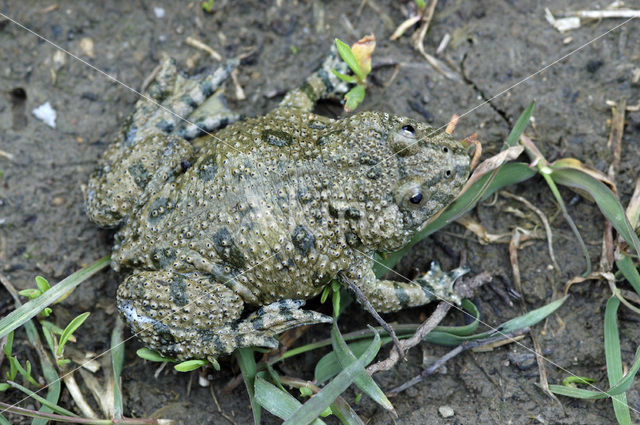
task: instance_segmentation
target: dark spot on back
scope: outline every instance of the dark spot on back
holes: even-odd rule
[[[236,246],[230,233],[226,228],[222,228],[215,233],[212,238],[215,251],[222,260],[236,268],[240,268],[244,267],[246,261],[240,249]]]
[[[188,298],[186,292],[186,285],[183,278],[180,276],[173,276],[170,283],[170,295],[172,300],[176,305],[180,307],[185,306],[188,302]]]
[[[358,162],[363,165],[376,165],[377,163],[377,159],[369,154],[367,153],[360,153],[358,157]]]
[[[128,170],[134,181],[137,186],[142,189],[146,186],[150,179],[151,178],[148,172],[144,167],[141,161],[137,161],[137,162],[128,168]]]
[[[313,88],[310,84],[305,82],[300,88],[302,92],[304,92],[311,101],[315,103],[317,99],[314,92]]]
[[[151,253],[151,259],[152,263],[156,269],[160,270],[166,268],[174,262],[176,254],[174,249],[170,248],[166,248],[162,249],[158,248],[154,248]]]
[[[166,120],[160,120],[156,125],[156,127],[165,133],[169,133],[173,131],[174,127],[174,123]]]
[[[382,173],[379,167],[374,167],[370,169],[369,169],[366,174],[366,177],[372,180],[376,180],[382,176]]]
[[[345,212],[345,218],[350,219],[354,219],[356,220],[361,218],[361,213],[358,209],[351,207],[349,207]]]
[[[326,124],[320,121],[314,120],[312,120],[308,122],[308,126],[313,129],[320,130],[324,130],[327,126]]]
[[[261,134],[262,141],[271,145],[279,147],[289,146],[292,144],[293,140],[292,136],[284,131],[280,130],[268,129],[270,130],[264,130]]]
[[[158,198],[153,201],[150,206],[148,215],[149,221],[153,224],[158,221],[161,217],[172,210],[176,206],[170,199],[162,197],[164,198]]]
[[[299,253],[306,256],[315,246],[315,236],[304,226],[300,225],[295,228],[292,237],[292,241]]]
[[[208,181],[212,180],[215,176],[217,172],[217,166],[215,157],[214,153],[205,157],[200,163],[198,167],[197,173],[199,177],[202,181]]]

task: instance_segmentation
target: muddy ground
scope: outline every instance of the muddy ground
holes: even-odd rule
[[[247,115],[260,115],[277,105],[284,91],[297,85],[323,58],[335,37],[350,42],[370,32],[379,40],[373,64],[399,63],[397,76],[392,66],[376,67],[363,108],[402,114],[441,126],[455,113],[463,114],[517,82],[619,24],[622,20],[587,21],[581,28],[561,35],[544,18],[545,4],[557,15],[570,10],[604,8],[609,1],[563,0],[550,3],[539,1],[440,1],[424,46],[432,55],[446,33],[453,38],[440,58],[449,64],[457,79],[446,79],[412,49],[408,37],[389,42],[393,27],[403,21],[407,1],[375,1],[359,10],[357,1],[215,1],[215,14],[204,13],[199,2],[41,2],[27,0],[0,2],[0,11],[134,88],[139,88],[165,51],[190,72],[216,66],[205,54],[185,44],[187,36],[196,37],[228,58],[253,48],[256,52],[240,67],[238,77],[248,99],[239,102],[231,89],[227,90],[232,108]],[[0,19],[0,269],[17,288],[31,287],[36,274],[55,282],[110,252],[113,232],[99,229],[84,216],[81,188],[102,152],[117,133],[124,118],[131,113],[138,96],[10,22]],[[640,22],[631,21],[463,117],[455,132],[461,138],[477,131],[486,155],[498,152],[512,124],[529,102],[536,99],[535,122],[528,130],[549,160],[573,156],[605,172],[612,158],[607,142],[611,114],[605,100],[640,102],[639,68],[640,64]],[[365,399],[355,409],[372,424],[492,423],[615,424],[610,401],[552,400],[541,391],[530,338],[524,338],[521,346],[512,344],[491,352],[463,354],[448,364],[446,370],[393,399],[400,418],[395,419]],[[602,338],[603,309],[610,290],[599,281],[573,287],[569,301],[552,317],[533,331],[548,359],[577,375],[595,377],[598,388],[607,388]],[[164,371],[154,378],[155,366],[134,356],[139,343],[129,342],[123,381],[126,415],[139,417],[151,415],[177,419],[184,423],[228,424],[218,411],[207,388],[190,385],[192,376]],[[535,204],[551,218],[560,270],[551,269],[545,240],[537,240],[519,252],[526,309],[540,306],[561,290],[568,279],[584,272],[584,259],[543,182],[537,178],[509,189]],[[122,277],[108,270],[94,277],[56,308],[60,325],[79,312],[92,311],[92,316],[78,333],[78,349],[99,353],[108,348],[114,316],[114,292]],[[448,269],[456,263],[446,252],[466,250],[473,272],[502,270],[511,275],[507,244],[485,244],[455,223],[421,245],[397,269],[410,277],[435,257]],[[540,224],[521,203],[501,197],[478,206],[472,214],[490,233],[511,233],[516,225],[529,229]],[[640,112],[629,112],[623,138],[623,155],[617,182],[623,204],[628,201],[640,168]],[[249,424],[252,417],[243,385],[224,395],[221,388],[238,373],[233,361],[225,361],[221,372],[209,375],[222,410],[238,424]],[[568,190],[562,190],[594,260],[598,264],[603,221],[596,207]],[[430,359],[447,352],[443,347],[426,346],[412,350],[407,361],[378,379],[383,388],[391,388],[420,372],[424,352]],[[487,323],[495,325],[519,314],[520,306],[508,307],[488,286],[474,299]],[[640,337],[637,317],[622,309],[619,316],[624,360],[628,366]],[[284,373],[312,379],[313,366],[323,351],[290,361],[280,368]],[[58,113],[55,130],[35,118],[30,111],[48,100]],[[417,322],[427,307],[388,316],[389,321]],[[14,351],[37,364],[22,332],[18,332]],[[568,373],[546,362],[549,382],[558,384]],[[640,386],[636,383],[628,395],[629,406],[640,411]],[[372,319],[357,310],[344,321],[362,327]],[[5,290],[0,288],[0,313],[7,314],[11,304]],[[456,414],[447,420],[438,415],[438,406],[451,406]],[[307,339],[327,337],[327,327],[312,330]],[[1,393],[2,401],[18,401],[16,393]],[[511,206],[527,213],[523,218],[507,212]],[[86,49],[86,37],[93,41],[93,58]],[[453,313],[448,321],[461,324],[462,315]],[[266,413],[264,423],[280,423]],[[23,418],[9,417],[16,423],[28,423]],[[61,399],[73,408],[66,392]],[[327,112],[341,113],[334,105]]]

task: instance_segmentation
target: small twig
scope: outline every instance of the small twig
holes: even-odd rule
[[[394,345],[400,358],[404,358],[405,355],[400,342],[394,330],[379,314],[371,304],[366,296],[358,286],[350,279],[349,279],[341,273],[340,275],[342,280],[348,285],[349,289],[353,292],[360,303],[375,319],[391,337],[394,343]]]
[[[216,51],[201,41],[193,37],[188,36],[185,40],[186,44],[198,49],[202,50],[209,54],[211,57],[217,61],[222,61],[222,56]]]
[[[566,13],[570,16],[576,16],[580,18],[587,19],[595,19],[618,18],[635,18],[640,17],[640,10],[624,9],[618,10],[584,10],[573,12]]]
[[[547,238],[549,254],[556,271],[561,271],[555,257],[553,246],[553,238],[551,228],[548,220],[545,214],[539,209],[529,202],[526,198],[516,195],[510,193],[502,190],[501,194],[509,198],[515,199],[521,202],[528,208],[538,215],[544,226]]]
[[[210,393],[214,401],[217,410],[220,415],[233,425],[237,425],[237,423],[229,416],[222,410],[214,390],[213,385],[209,385]]]
[[[509,257],[512,269],[513,278],[515,287],[518,292],[522,293],[521,283],[521,279],[519,267],[518,256],[518,248],[520,244],[520,234],[517,228],[513,230],[513,231],[511,240],[509,244]]]
[[[234,69],[231,73],[231,78],[235,88],[235,96],[237,100],[245,100],[246,96],[243,89],[238,80],[238,78],[237,73],[238,75],[237,69]]]
[[[451,307],[451,303],[444,302],[440,302],[435,310],[430,317],[421,324],[412,337],[408,339],[399,342],[400,348],[403,352],[419,344],[429,332],[431,332],[446,316]],[[398,351],[400,350],[392,350],[387,359],[378,362],[368,367],[367,372],[371,375],[381,371],[389,370],[394,367],[400,358]]]
[[[513,340],[517,337],[530,331],[529,326],[506,334],[502,334],[478,340],[464,342],[443,356],[419,375],[413,378],[407,382],[393,389],[385,394],[389,397],[392,397],[420,382],[427,377],[433,374],[449,360],[463,352],[483,345],[490,344],[504,340]]]

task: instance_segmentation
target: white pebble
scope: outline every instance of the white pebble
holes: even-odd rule
[[[164,8],[160,7],[153,7],[154,15],[155,13],[156,18],[162,18],[165,16],[165,12]]]
[[[449,406],[445,405],[438,407],[438,410],[440,414],[443,418],[448,418],[453,416],[454,414],[454,409]]]
[[[48,101],[47,102],[34,109],[32,112],[35,116],[46,124],[55,129],[56,111],[52,107]]]

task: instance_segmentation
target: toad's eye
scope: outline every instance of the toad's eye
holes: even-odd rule
[[[402,134],[407,137],[415,137],[415,130],[413,126],[409,125],[404,125],[401,129]]]
[[[409,200],[412,204],[418,204],[422,201],[423,197],[422,193],[420,192],[418,192],[410,197]]]

